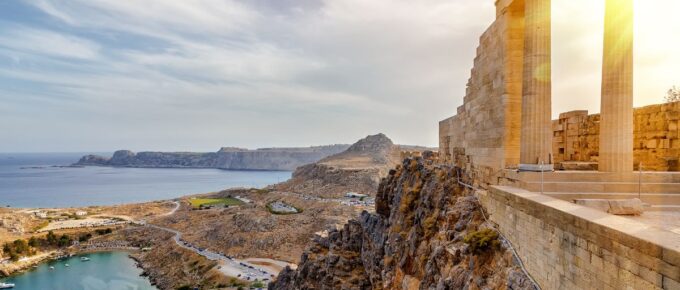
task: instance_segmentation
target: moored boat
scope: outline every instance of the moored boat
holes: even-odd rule
[[[10,289],[15,287],[15,284],[10,283],[6,283],[0,282],[0,289]]]
[[[86,261],[90,261],[90,258],[86,257],[81,257],[81,261],[85,262]]]

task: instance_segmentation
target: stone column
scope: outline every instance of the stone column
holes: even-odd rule
[[[522,108],[522,116],[520,158],[520,170],[533,171],[549,171],[553,170],[552,145],[551,94],[551,0],[525,0],[525,33]]]
[[[602,80],[599,162],[599,171],[606,172],[632,172],[633,168],[633,0],[606,0],[605,19],[604,44]]]

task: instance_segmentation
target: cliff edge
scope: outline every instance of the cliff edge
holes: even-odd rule
[[[317,237],[303,255],[297,270],[285,269],[270,286],[271,290],[296,289],[535,289],[521,270],[507,246],[500,242],[484,220],[481,209],[474,196],[469,195],[456,183],[455,170],[447,166],[435,165],[432,160],[416,158],[406,160],[380,183],[376,198],[376,214],[363,213],[358,219],[349,221],[341,230],[331,231],[327,237]]]
[[[316,162],[324,158],[345,151],[350,145],[329,145],[303,148],[267,148],[252,150],[237,148],[225,147],[214,153],[170,152],[143,152],[137,153],[127,150],[116,151],[111,158],[94,155],[86,155],[73,165],[84,166],[103,166],[126,167],[155,168],[212,168],[236,170],[284,170],[291,171],[302,165]]]

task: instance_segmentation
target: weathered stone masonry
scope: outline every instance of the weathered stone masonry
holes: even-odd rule
[[[653,105],[634,109],[633,115],[634,125],[634,135],[633,140],[635,169],[642,162],[644,171],[680,171],[680,166],[678,161],[680,157],[680,102]],[[588,115],[588,111],[572,111],[560,115],[559,119],[553,121],[553,150],[555,154],[555,159],[557,164],[564,162],[597,162],[599,158],[600,114]]]
[[[468,83],[463,105],[458,108],[455,116],[440,122],[440,152],[447,161],[474,164],[476,172],[482,175],[492,175],[494,170],[498,168],[515,167],[519,165],[520,154],[521,115],[524,42],[524,1],[503,0],[497,2],[497,19],[480,38],[480,43]]]
[[[480,202],[489,213],[489,217],[514,246],[533,278],[545,289],[680,289],[680,241],[675,234],[663,231],[616,216],[556,199],[547,196],[510,187],[494,186],[488,191],[478,192]]]

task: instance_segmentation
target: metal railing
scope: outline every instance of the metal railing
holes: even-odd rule
[[[524,264],[524,263],[510,241],[497,228],[493,228],[494,232],[495,230],[511,251],[516,261],[518,261],[519,266],[522,271],[537,290],[541,290],[540,286],[529,273]],[[469,189],[475,191],[482,190],[462,181],[461,180],[461,172],[462,168],[455,167],[457,175],[457,183],[462,186]],[[480,211],[484,220],[488,223],[495,224],[487,218],[480,200],[477,196],[472,194],[480,208]]]

